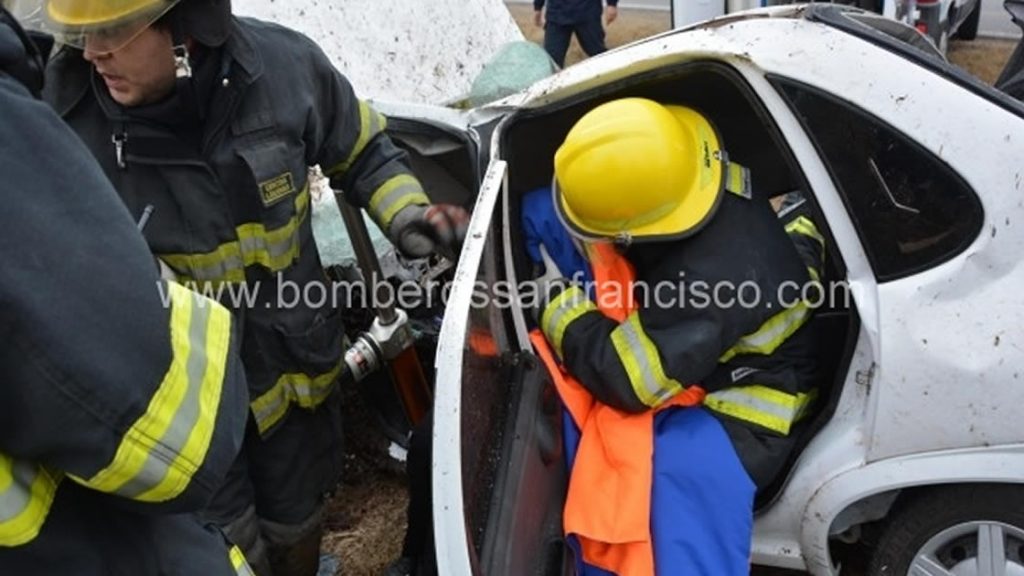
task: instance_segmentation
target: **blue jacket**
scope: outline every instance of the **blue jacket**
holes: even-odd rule
[[[551,23],[564,25],[575,24],[591,18],[600,18],[602,11],[602,0],[596,0],[541,0],[534,0],[534,10],[541,10],[547,5],[546,20]],[[605,0],[608,6],[617,6],[618,0]]]

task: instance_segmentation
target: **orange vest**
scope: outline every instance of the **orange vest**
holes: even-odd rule
[[[655,412],[669,406],[692,406],[702,403],[704,391],[697,386],[690,386],[656,409],[637,414],[628,414],[597,402],[584,387],[559,364],[541,330],[533,330],[530,335],[531,341],[548,370],[565,405],[582,434],[571,473],[564,513],[564,532],[577,535],[585,562],[621,576],[654,576],[654,561],[650,530],[650,518],[654,433],[653,422]],[[633,266],[608,243],[589,245],[588,250],[596,287],[595,299],[599,310],[609,318],[621,322],[636,308],[629,297],[635,274]],[[612,289],[629,292],[604,298]]]

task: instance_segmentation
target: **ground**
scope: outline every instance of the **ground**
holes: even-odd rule
[[[338,573],[347,576],[377,576],[388,563],[399,555],[405,524],[405,503],[404,480],[400,467],[372,455],[379,438],[367,437],[364,431],[374,423],[367,416],[368,410],[357,395],[349,393],[346,415],[346,434],[349,446],[349,458],[344,481],[330,508],[328,533],[325,539],[325,550],[340,555],[342,568]],[[949,56],[952,62],[989,83],[995,80],[1012,51],[1014,43],[1006,40],[979,39],[971,42],[952,41]],[[667,30],[670,26],[668,11],[621,10],[618,19],[607,28],[608,47],[615,47]],[[526,4],[509,5],[509,9],[528,39],[538,42],[542,41],[542,30],[533,25],[531,5]],[[567,57],[567,65],[580,61],[584,55],[574,40]],[[759,576],[797,574],[792,572],[756,569],[755,574]]]

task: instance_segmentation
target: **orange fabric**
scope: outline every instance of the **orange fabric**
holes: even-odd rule
[[[654,438],[653,421],[654,413],[669,406],[692,406],[702,403],[704,391],[697,386],[690,386],[657,409],[637,414],[628,414],[597,402],[582,385],[561,366],[542,332],[534,329],[529,336],[550,374],[563,401],[582,434],[571,474],[564,514],[564,532],[578,537],[585,562],[623,576],[654,576],[654,561],[650,530],[650,517]],[[632,265],[609,244],[593,244],[587,248],[596,286],[595,300],[600,312],[621,323],[637,307],[632,300],[632,283],[636,275]]]

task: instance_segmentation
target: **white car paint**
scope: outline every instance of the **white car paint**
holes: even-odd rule
[[[833,523],[848,505],[903,486],[971,481],[1020,482],[1024,477],[1024,432],[1014,416],[1024,398],[1017,382],[1024,360],[1020,328],[1024,319],[1019,296],[1024,274],[1019,258],[1024,240],[1024,201],[1020,200],[1018,159],[1024,156],[1024,119],[921,67],[866,42],[823,25],[783,18],[794,9],[782,7],[757,11],[775,17],[751,19],[726,18],[692,30],[667,34],[582,62],[502,103],[530,109],[550,105],[632,76],[694,60],[725,61],[744,76],[770,111],[810,182],[847,267],[862,325],[843,392],[833,419],[805,449],[780,496],[756,520],[753,560],[757,563],[808,570],[817,575],[836,574],[827,545]],[[984,231],[962,254],[925,272],[878,286],[849,216],[813,146],[787,106],[764,79],[769,72],[795,79],[857,104],[946,160],[980,194],[986,215]],[[467,544],[444,533],[464,521],[459,510],[446,506],[435,509],[441,574],[468,574]],[[434,494],[463,490],[456,479],[458,450],[435,453]],[[435,435],[444,446],[459,446],[448,426]],[[464,345],[464,338],[447,338],[442,347],[446,356]],[[466,251],[478,251],[485,240],[482,235],[469,239]],[[458,380],[444,378],[439,384],[457,391]],[[481,197],[493,198],[492,179]],[[476,226],[489,213],[473,214]]]

